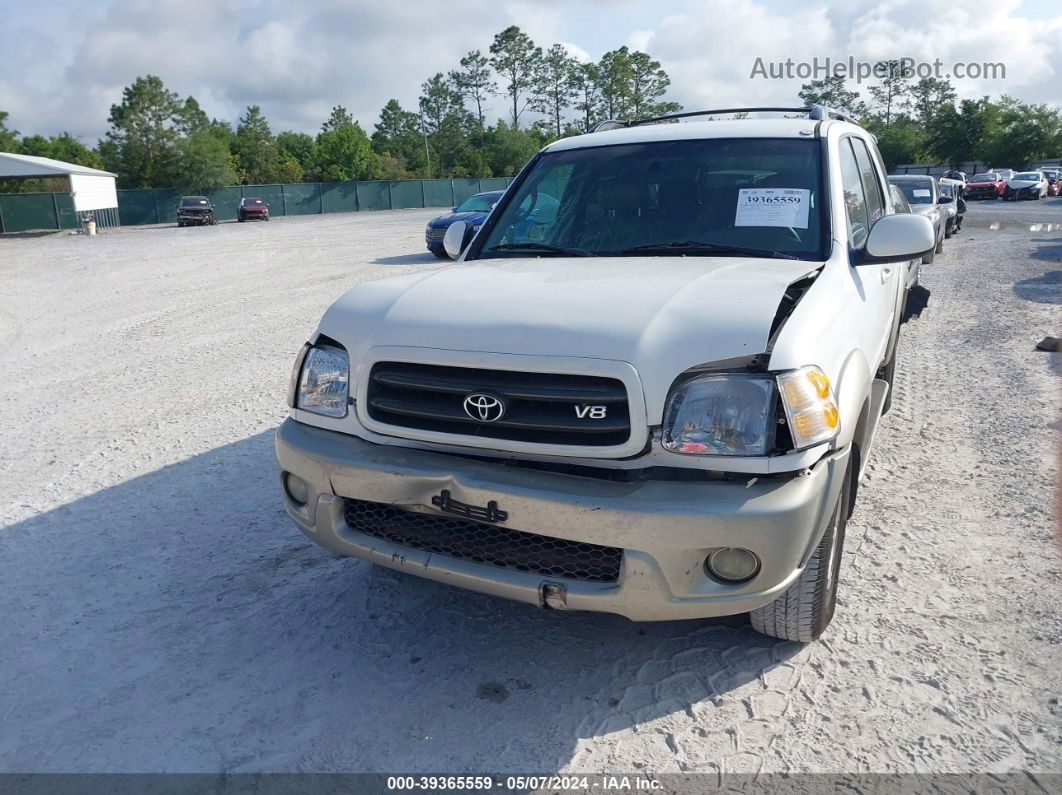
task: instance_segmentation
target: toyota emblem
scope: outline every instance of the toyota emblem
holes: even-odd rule
[[[501,399],[493,395],[485,393],[474,393],[467,396],[464,401],[464,410],[468,416],[474,420],[482,422],[494,422],[502,418],[505,412],[505,407]]]

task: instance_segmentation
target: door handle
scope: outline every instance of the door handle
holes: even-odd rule
[[[882,284],[886,283],[891,276],[892,272],[892,268],[888,267],[883,267],[881,270],[881,280]]]

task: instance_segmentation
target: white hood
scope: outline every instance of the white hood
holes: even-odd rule
[[[645,257],[637,258],[535,258],[482,260],[456,264],[434,271],[361,284],[336,301],[323,317],[318,331],[342,343],[349,351],[354,379],[369,349],[381,346],[423,347],[427,349],[617,360],[633,365],[641,377],[649,418],[660,417],[667,392],[675,377],[693,365],[762,353],[766,347],[771,325],[786,286],[820,266],[811,262],[748,258]]]
[[[1007,182],[1009,187],[1014,188],[1034,187],[1040,185],[1040,180],[1016,179],[1012,179]]]

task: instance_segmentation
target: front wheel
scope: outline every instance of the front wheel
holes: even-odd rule
[[[806,643],[819,639],[830,623],[835,613],[839,571],[842,555],[851,488],[850,463],[843,476],[843,484],[824,533],[799,578],[776,600],[751,612],[750,619],[753,629],[763,634],[784,640]]]
[[[448,254],[443,250],[434,249],[430,249],[431,253],[437,258],[445,260],[449,258]]]
[[[936,245],[934,253],[939,254],[943,252],[943,247],[944,237],[942,234]]]

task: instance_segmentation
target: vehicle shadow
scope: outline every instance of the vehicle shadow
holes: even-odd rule
[[[900,321],[901,324],[906,324],[910,319],[920,317],[923,310],[927,308],[931,292],[921,284],[918,284],[909,290],[907,300]]]
[[[390,265],[440,264],[445,264],[449,260],[441,260],[427,250],[419,253],[378,258],[371,261],[373,264]]]
[[[83,497],[0,529],[0,657],[4,669],[5,725],[19,728],[0,743],[0,769],[27,771],[554,771],[570,763],[578,769],[602,769],[607,763],[579,746],[582,739],[622,732],[632,754],[652,752],[647,743],[693,743],[709,759],[733,750],[735,725],[786,699],[799,678],[804,647],[756,635],[743,619],[636,624],[614,616],[547,612],[333,556],[298,533],[281,508],[270,432],[263,432]],[[648,726],[658,721],[689,726],[688,737]]]

